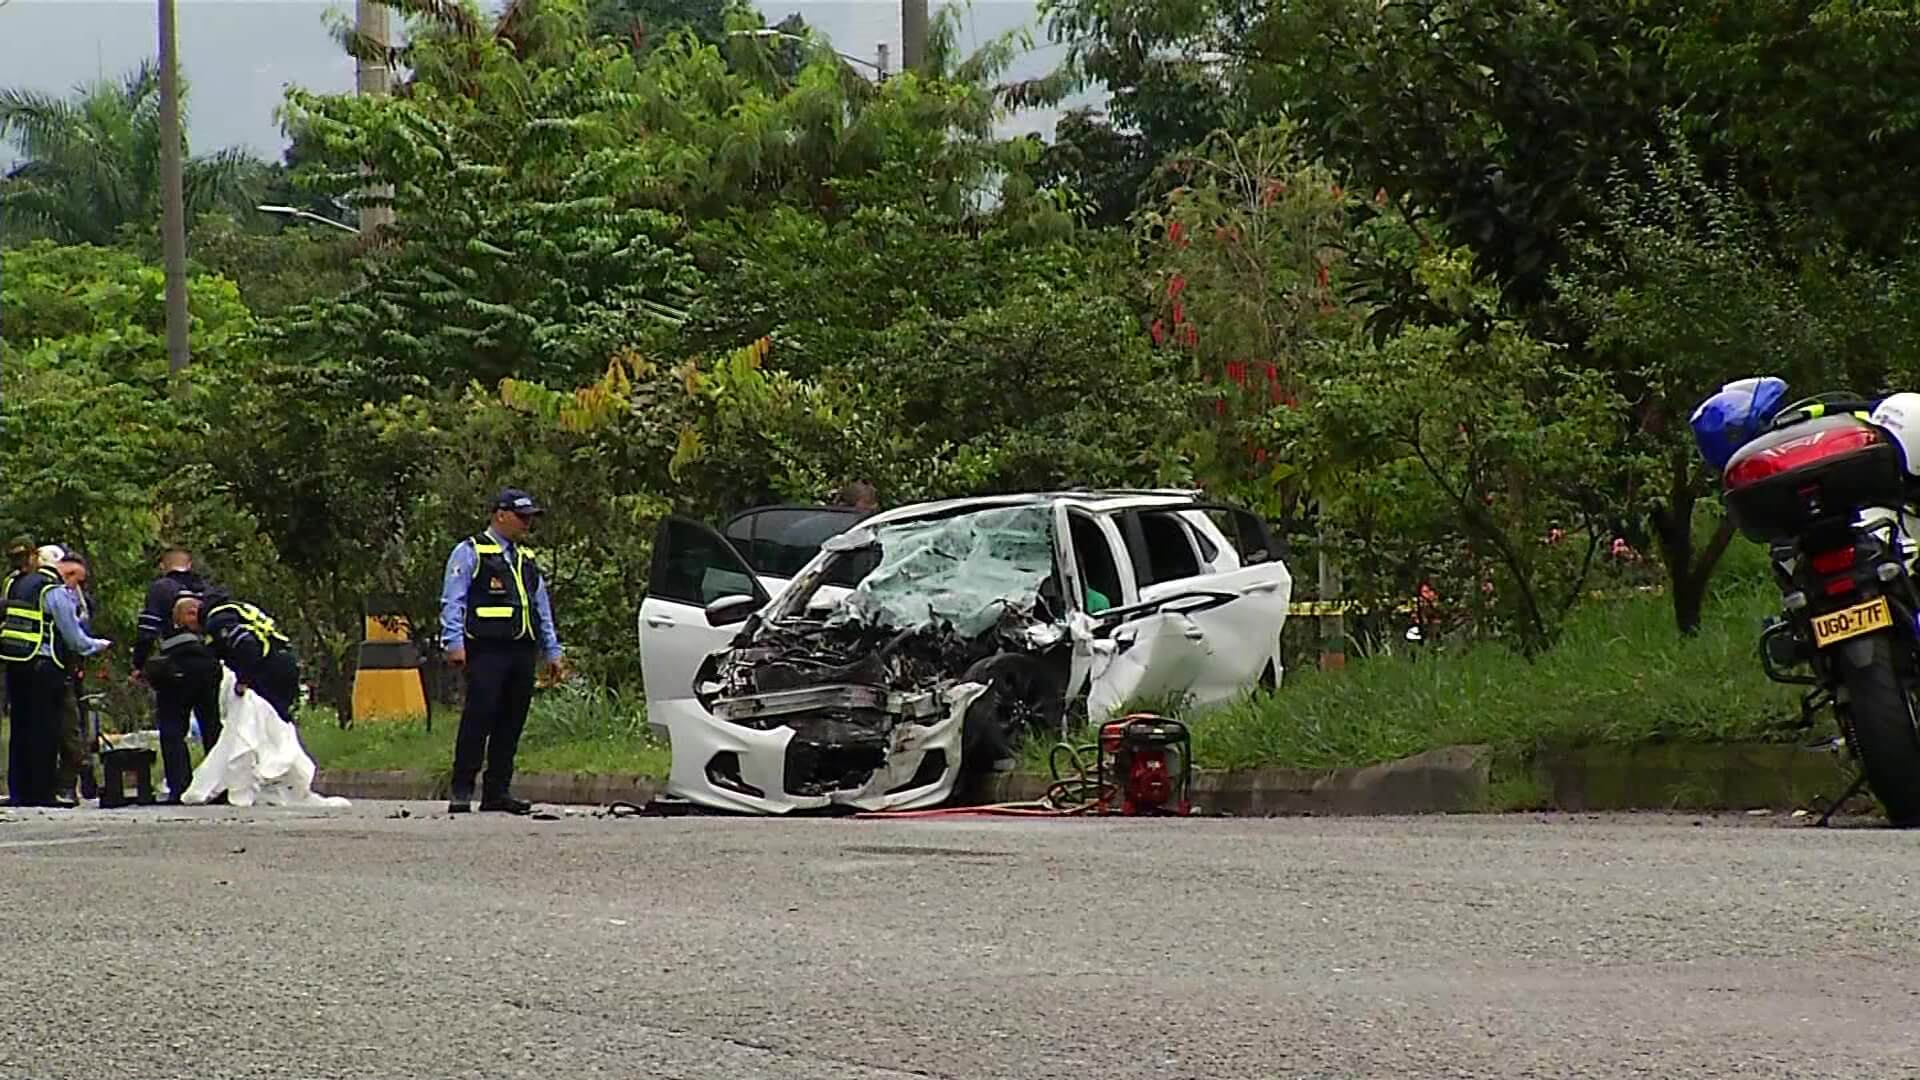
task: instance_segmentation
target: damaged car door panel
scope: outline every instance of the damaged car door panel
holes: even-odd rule
[[[1005,767],[1026,734],[1065,728],[1068,702],[1082,702],[1094,716],[1139,697],[1168,692],[1212,699],[1251,689],[1270,663],[1278,678],[1278,642],[1292,585],[1259,520],[1243,511],[1197,503],[1189,494],[1128,492],[990,497],[902,508],[861,520],[823,522],[787,512],[788,526],[805,522],[801,542],[774,551],[816,545],[818,553],[789,580],[773,579],[726,535],[682,518],[663,523],[640,630],[651,724],[672,742],[668,793],[709,807],[749,812],[916,809],[948,802],[968,777]],[[1232,538],[1208,515],[1245,514],[1255,525],[1235,521]]]

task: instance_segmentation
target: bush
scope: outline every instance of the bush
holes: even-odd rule
[[[1497,644],[1475,644],[1456,651],[1416,651],[1358,661],[1342,673],[1288,672],[1282,688],[1191,718],[1197,766],[1212,768],[1279,766],[1315,768],[1349,767],[1390,760],[1449,745],[1489,744],[1510,761],[1544,746],[1627,745],[1667,742],[1709,743],[1784,739],[1780,724],[1799,715],[1796,694],[1763,678],[1755,652],[1760,619],[1778,608],[1776,593],[1751,587],[1713,602],[1698,637],[1677,636],[1662,598],[1653,596],[1590,604],[1569,621],[1561,644],[1531,663]],[[1043,768],[1044,743],[1030,749],[1029,766]]]

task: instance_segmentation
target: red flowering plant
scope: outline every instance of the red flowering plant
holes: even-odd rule
[[[1331,173],[1303,158],[1289,126],[1275,125],[1236,135],[1218,132],[1194,151],[1167,164],[1180,181],[1160,206],[1140,218],[1152,272],[1149,335],[1157,347],[1186,355],[1194,379],[1207,387],[1207,409],[1188,446],[1198,473],[1209,487],[1280,516],[1305,495],[1299,468],[1280,454],[1270,437],[1274,413],[1296,409],[1308,382],[1306,356],[1324,335],[1345,333],[1353,317],[1336,295],[1339,258],[1355,201]]]

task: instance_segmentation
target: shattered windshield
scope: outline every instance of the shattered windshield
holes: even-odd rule
[[[947,622],[962,637],[976,637],[996,625],[1007,608],[1032,611],[1053,569],[1052,513],[1044,504],[987,509],[951,517],[856,530],[835,538],[825,546],[834,556],[813,581],[782,605],[787,616],[806,609],[820,583],[849,580],[844,571],[853,565],[869,568],[827,618],[830,625],[862,625],[904,630]]]

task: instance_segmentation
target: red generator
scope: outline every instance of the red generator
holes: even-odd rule
[[[1191,758],[1189,730],[1182,722],[1151,714],[1133,714],[1100,726],[1097,754],[1097,773],[1102,783],[1097,813],[1131,816],[1186,816],[1191,814]]]

